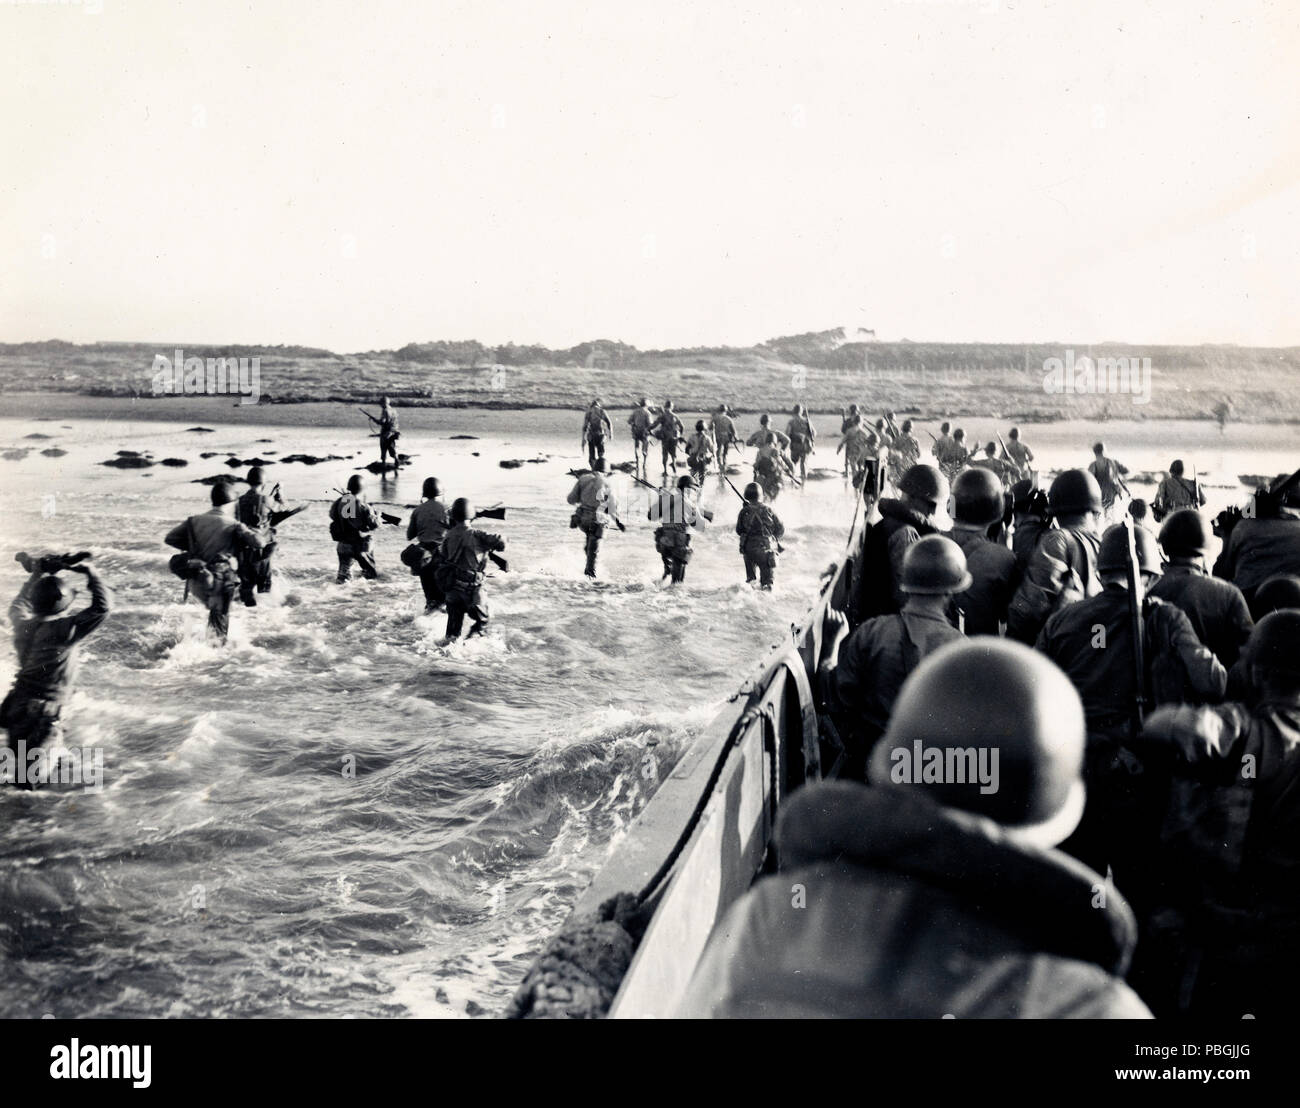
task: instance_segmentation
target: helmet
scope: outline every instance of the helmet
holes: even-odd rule
[[[595,407],[602,406],[602,400],[598,397],[593,399],[591,406]]]
[[[363,486],[363,480],[359,474],[353,474],[349,479],[346,487],[348,492],[354,494],[361,493]]]
[[[1063,842],[1076,827],[1084,806],[1082,771],[1086,728],[1080,696],[1065,674],[1048,658],[1017,642],[984,636],[950,643],[925,658],[902,686],[885,734],[873,751],[867,776],[874,785],[922,787],[938,803],[987,817],[1002,825],[1009,836],[1020,843],[1047,848]],[[927,747],[942,754],[937,783],[912,760],[922,758]],[[929,771],[933,759],[927,757],[924,768]]]
[[[1265,616],[1254,628],[1246,648],[1247,659],[1250,665],[1300,676],[1300,651],[1296,647],[1300,640],[1300,612],[1292,609],[1280,609]]]
[[[450,513],[451,518],[454,523],[459,523],[466,522],[470,517],[470,504],[467,498],[457,498],[452,505]]]
[[[1169,557],[1202,555],[1209,549],[1211,535],[1209,525],[1201,514],[1194,509],[1186,508],[1174,512],[1165,521],[1159,533],[1159,543]]]
[[[1009,438],[1014,439],[1019,439],[1019,432],[1018,428],[1014,427],[1009,430]]]
[[[744,492],[744,499],[749,502],[758,502],[760,495],[760,490],[758,484],[754,482],[751,482],[746,485]]]
[[[1103,535],[1097,556],[1096,568],[1099,573],[1123,571],[1129,565],[1128,525],[1117,524],[1108,528]],[[1131,529],[1135,539],[1135,546],[1141,572],[1158,575],[1162,572],[1156,538],[1145,528],[1134,526]]]
[[[31,596],[32,607],[38,616],[48,616],[58,614],[70,605],[72,598],[72,590],[57,576],[44,576],[37,581]]]
[[[1177,459],[1172,461],[1169,467],[1169,473],[1175,477],[1181,477],[1184,472],[1184,463]]]
[[[960,441],[964,440],[965,434],[964,430],[960,428],[954,430],[952,437],[956,441]]]
[[[905,419],[902,424],[901,427],[902,432],[907,433],[911,431],[913,427],[913,422],[909,419]]]
[[[985,453],[990,457],[994,456],[997,450],[997,444],[993,441],[989,441],[984,445]]]
[[[936,595],[964,592],[972,583],[972,578],[967,570],[965,555],[955,542],[941,535],[928,535],[908,547],[903,560],[901,589],[904,593],[922,595]]]
[[[941,434],[946,434],[949,432],[951,425],[949,422],[943,422],[940,427]]]
[[[952,487],[956,520],[965,523],[984,525],[990,524],[1002,517],[1005,506],[1001,482],[988,468],[978,467],[963,471],[957,478]]]
[[[1048,497],[1050,507],[1055,514],[1071,514],[1091,511],[1100,513],[1102,509],[1101,490],[1094,476],[1086,470],[1072,469],[1061,472],[1052,483]]]
[[[232,482],[223,479],[214,483],[211,489],[211,503],[215,506],[222,506],[230,503],[237,499]]]
[[[766,426],[769,422],[770,418],[768,413],[762,413],[759,420],[760,424]]]
[[[696,424],[695,428],[697,432],[703,432],[705,428],[704,420],[699,420]]]
[[[1254,607],[1261,613],[1265,615],[1281,609],[1300,609],[1300,577],[1286,574],[1281,574],[1268,579],[1258,586],[1254,595]]]
[[[698,488],[698,485],[693,475],[684,475],[677,480],[677,488],[683,490],[687,489]]]
[[[432,499],[438,497],[441,492],[441,488],[438,479],[434,477],[429,477],[424,480],[422,488],[422,495],[427,499]]]
[[[919,463],[909,468],[899,482],[898,488],[903,493],[916,498],[929,501],[936,505],[946,501],[949,493],[948,479],[935,466]]]
[[[1013,507],[1017,510],[1028,508],[1033,490],[1033,483],[1031,479],[1025,478],[1014,483],[1011,487],[1010,492],[1013,503]]]
[[[246,483],[252,487],[256,487],[262,485],[264,481],[264,472],[261,466],[255,466],[250,469],[246,478]]]

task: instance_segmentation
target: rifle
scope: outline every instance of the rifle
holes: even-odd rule
[[[359,411],[374,423],[381,423],[380,419],[372,415],[364,409],[358,407],[357,410]]]
[[[1123,522],[1127,543],[1126,573],[1128,582],[1128,599],[1136,678],[1133,729],[1132,733],[1135,737],[1141,731],[1148,702],[1146,690],[1146,675],[1143,613],[1144,609],[1143,584],[1136,546],[1136,522],[1127,515]]]
[[[784,546],[772,534],[760,513],[759,518],[760,526],[764,534],[770,541],[774,542],[778,554],[784,552]],[[748,505],[748,502],[728,477],[724,473],[723,477],[728,485],[741,501],[743,505]]]
[[[304,503],[295,508],[277,512],[273,510],[270,514],[270,522],[272,527],[278,527],[281,523],[302,511],[308,506]]]
[[[1193,491],[1194,503],[1193,507],[1199,511],[1201,504],[1201,494],[1199,485],[1199,481],[1195,464],[1193,462],[1193,474],[1192,478],[1193,482]]]
[[[506,508],[500,505],[496,505],[491,507],[480,510],[474,515],[473,520],[483,518],[504,521],[506,517]]]

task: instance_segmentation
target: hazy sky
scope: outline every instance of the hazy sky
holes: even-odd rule
[[[0,342],[38,339],[298,343],[351,352],[443,337],[569,345],[601,336],[649,347],[740,342],[841,325],[873,327],[881,339],[1300,344],[1300,6],[1293,0],[868,1],[841,5],[642,2],[179,2],[111,0],[19,5],[0,0]]]

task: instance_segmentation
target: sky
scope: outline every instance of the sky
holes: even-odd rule
[[[872,328],[880,340],[1300,345],[1300,94],[1300,4],[1259,0],[868,0],[856,3],[549,2],[329,0],[235,3],[87,0],[80,3],[0,3],[0,340],[295,343],[350,353],[442,338],[568,346],[602,337],[646,348],[732,344],[839,326]]]

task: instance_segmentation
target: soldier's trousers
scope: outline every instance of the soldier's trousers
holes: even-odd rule
[[[605,457],[605,440],[603,436],[599,438],[588,438],[589,467],[594,469],[596,461]]]
[[[17,757],[20,751],[20,743],[25,745],[25,750],[30,751],[48,744],[59,745],[61,735],[59,722],[63,700],[26,695],[16,688],[10,691],[0,706],[0,726],[7,730],[7,744]],[[39,783],[28,776],[20,783],[15,764],[15,775],[12,782],[22,788],[35,789]]]
[[[605,525],[595,520],[580,519],[579,526],[586,535],[585,549],[586,559],[585,575],[595,578],[599,547],[605,531]]]
[[[368,547],[364,548],[355,547],[350,544],[340,542],[337,546],[339,565],[337,580],[340,584],[351,578],[351,562],[356,561],[365,579],[373,579],[377,577],[377,571],[373,556]]]
[[[765,589],[773,588],[774,579],[775,557],[768,553],[752,554],[744,551],[743,555],[746,572],[746,579],[748,583],[753,583],[757,576],[760,581],[761,587]]]
[[[484,632],[489,619],[489,611],[478,587],[470,591],[454,589],[446,595],[446,602],[448,619],[446,633],[446,638],[459,638],[462,632],[465,616],[470,616],[473,622],[469,632],[469,638]]]
[[[240,584],[239,589],[240,598],[245,605],[252,606],[256,604],[255,593],[268,593],[271,587],[272,573],[272,562],[270,554],[259,558],[241,558],[239,569]]]
[[[424,543],[425,548],[431,551],[434,555],[433,559],[419,574],[421,584],[426,602],[426,611],[443,605],[446,601],[446,597],[436,580],[436,574],[441,564],[440,547],[434,544]]]

